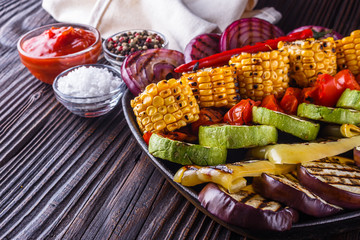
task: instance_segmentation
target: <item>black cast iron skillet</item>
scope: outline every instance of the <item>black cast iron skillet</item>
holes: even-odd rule
[[[194,187],[192,188],[186,187],[173,181],[173,177],[176,172],[181,166],[152,156],[148,151],[147,146],[137,125],[133,111],[130,105],[130,100],[134,98],[134,97],[128,89],[122,99],[122,104],[126,120],[132,132],[138,143],[147,154],[149,158],[155,166],[172,185],[189,201],[202,212],[218,223],[230,230],[241,235],[255,239],[306,239],[326,236],[358,229],[360,229],[360,210],[339,213],[339,214],[324,218],[312,218],[305,216],[301,216],[298,223],[295,223],[290,230],[283,232],[253,231],[235,226],[227,223],[214,216],[201,206],[197,198],[201,187]]]

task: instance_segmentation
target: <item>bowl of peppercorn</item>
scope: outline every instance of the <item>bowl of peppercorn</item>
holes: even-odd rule
[[[166,48],[168,44],[168,41],[164,35],[158,32],[151,30],[140,30],[136,29],[134,30],[128,30],[117,33],[109,37],[103,41],[103,49],[106,60],[116,67],[120,67],[126,57],[132,53],[140,50],[144,50],[158,48]]]

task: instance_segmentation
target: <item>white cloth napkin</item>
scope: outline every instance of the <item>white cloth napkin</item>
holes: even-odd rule
[[[272,23],[276,23],[281,18],[281,14],[273,8],[265,8],[260,10],[252,11],[257,3],[257,0],[180,0],[43,0],[42,4],[43,8],[59,22],[63,22],[89,24],[94,27],[98,28],[103,38],[124,30],[139,29],[151,29],[162,33],[169,39],[169,48],[181,51],[183,51],[187,43],[196,36],[203,33],[217,32],[221,32],[232,22],[239,19],[243,16],[250,17],[255,16],[266,20]]]

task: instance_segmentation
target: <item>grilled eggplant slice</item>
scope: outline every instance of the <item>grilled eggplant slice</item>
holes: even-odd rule
[[[298,170],[298,179],[301,184],[328,202],[347,209],[360,209],[360,169],[356,166],[352,160],[344,162],[344,158],[332,157],[302,164]]]
[[[296,172],[291,173],[279,175],[267,174],[264,173],[259,177],[254,178],[252,183],[254,190],[263,196],[280,202],[285,204],[306,214],[317,217],[323,217],[335,214],[342,210],[342,208],[328,203],[307,189],[302,186],[297,179]]]
[[[251,185],[248,186],[235,194],[228,194],[225,189],[219,188],[215,183],[208,183],[199,194],[198,198],[202,206],[206,208],[211,213],[227,223],[233,224],[245,228],[262,230],[283,231],[290,229],[293,223],[298,220],[298,215],[297,211],[289,207],[285,207],[280,203],[266,199],[254,192]]]

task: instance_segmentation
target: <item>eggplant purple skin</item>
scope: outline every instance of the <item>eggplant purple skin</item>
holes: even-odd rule
[[[357,194],[340,189],[323,182],[308,172],[304,166],[300,166],[298,170],[298,178],[300,183],[305,187],[322,198],[326,201],[332,204],[348,209],[360,209],[360,194]]]
[[[335,214],[342,210],[341,208],[337,208],[323,202],[318,199],[311,198],[303,192],[283,183],[264,173],[259,177],[253,179],[253,183],[254,190],[263,196],[285,204],[289,206],[306,214],[317,217],[323,217]]]
[[[242,203],[238,202],[234,199],[219,189],[217,185],[213,183],[208,183],[199,194],[198,198],[202,206],[208,210],[212,214],[224,221],[231,224],[250,229],[257,230],[284,231],[291,229],[292,223],[298,221],[298,212],[290,208],[285,208],[279,211],[275,212],[268,210],[260,210]]]

